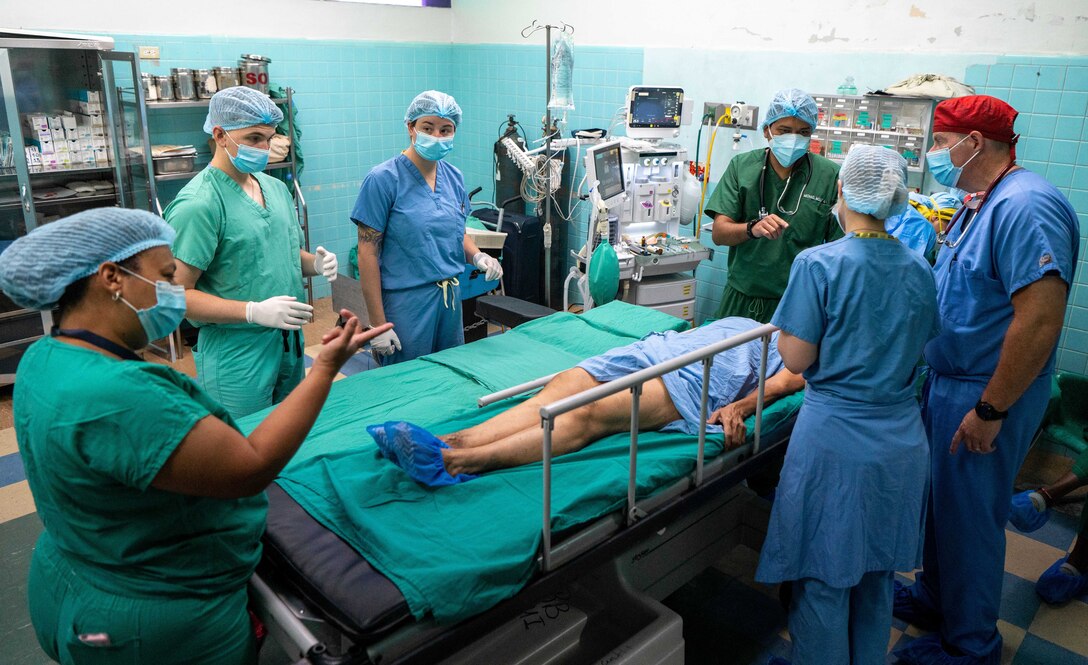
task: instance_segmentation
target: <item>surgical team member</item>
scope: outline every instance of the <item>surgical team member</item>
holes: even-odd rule
[[[198,383],[234,417],[244,416],[279,402],[302,380],[304,368],[301,326],[312,318],[312,307],[304,302],[303,277],[321,275],[333,281],[337,273],[337,256],[319,246],[314,254],[302,250],[303,237],[289,189],[284,183],[263,173],[269,157],[269,141],[283,115],[267,95],[246,87],[230,87],[213,95],[203,130],[214,138],[217,147],[211,163],[185,186],[164,212],[165,219],[178,233],[172,250],[177,260],[177,281],[186,287],[188,319],[201,330],[194,354]]]
[[[737,316],[748,317],[763,323],[769,321],[785,289],[792,262],[799,252],[841,236],[840,230],[829,213],[835,198],[838,165],[809,151],[811,135],[817,124],[818,109],[812,97],[800,89],[785,89],[776,93],[769,107],[762,129],[770,147],[733,156],[704,211],[713,219],[712,236],[715,244],[729,246],[728,275],[717,317]]]
[[[443,159],[450,151],[463,113],[452,96],[433,90],[420,93],[410,104],[404,118],[411,145],[399,155],[373,168],[363,181],[351,219],[357,226],[360,279],[371,325],[390,321],[396,329],[377,337],[370,347],[385,365],[405,361],[464,343],[458,276],[468,261],[485,274],[487,280],[498,280],[503,272],[498,260],[482,252],[465,232],[465,222],[470,206],[461,172]]]
[[[906,161],[897,153],[884,147],[855,145],[841,167],[837,215],[847,235],[842,239],[801,252],[793,264],[788,285],[771,322],[781,329],[777,347],[788,370],[802,373],[808,385],[785,459],[755,579],[767,583],[794,581],[789,622],[794,665],[867,665],[884,662],[892,622],[893,571],[911,571],[919,564],[926,494],[929,450],[914,390],[915,369],[927,340],[937,332],[936,289],[928,262],[886,232],[883,220],[907,206]]]
[[[263,491],[297,450],[315,420],[340,366],[381,329],[365,332],[350,311],[341,311],[346,327],[330,331],[308,377],[246,438],[228,412],[188,377],[164,365],[145,362],[134,352],[175,329],[185,314],[186,290],[175,282],[174,231],[154,214],[133,210],[98,207],[46,225],[13,242],[0,265],[0,289],[22,307],[45,310],[59,307],[58,326],[27,350],[18,367],[14,396],[15,431],[33,498],[44,527],[33,554],[28,581],[29,612],[40,645],[49,657],[62,663],[212,663],[236,665],[256,663],[255,639],[247,610],[247,584],[260,556],[267,504]]]
[[[925,158],[937,182],[976,193],[951,221],[935,265],[942,333],[927,345],[925,355],[929,368],[922,413],[931,445],[932,481],[926,526],[923,569],[911,587],[896,587],[895,616],[921,627],[940,631],[915,640],[896,653],[903,662],[915,664],[954,663],[967,665],[1000,662],[1002,638],[996,627],[1004,574],[1005,533],[1014,481],[1048,402],[1057,341],[1077,260],[1080,233],[1076,215],[1066,198],[1041,176],[1015,165],[1015,109],[995,97],[980,95],[943,100],[935,107],[932,148]]]

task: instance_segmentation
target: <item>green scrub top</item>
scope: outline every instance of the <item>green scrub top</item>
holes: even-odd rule
[[[777,215],[791,225],[778,240],[759,239],[751,240],[729,248],[727,285],[749,297],[777,299],[784,293],[793,259],[803,250],[843,236],[830,210],[837,197],[838,164],[816,154],[810,154],[795,164],[788,191],[782,196],[788,180],[779,178],[772,167],[768,166],[765,178],[764,205],[769,213]],[[712,220],[718,213],[742,223],[758,219],[761,205],[759,192],[760,176],[767,155],[764,148],[736,155],[730,162],[705,208],[705,212]],[[781,195],[783,209],[798,211],[792,215],[784,213],[777,204]],[[808,182],[802,195],[802,184]]]
[[[304,246],[304,238],[289,190],[282,182],[263,173],[254,174],[260,184],[265,202],[264,208],[246,194],[234,180],[217,168],[209,166],[194,177],[165,210],[163,217],[178,232],[171,251],[177,259],[204,272],[195,285],[198,290],[229,300],[258,301],[281,295],[295,296],[302,301],[305,297],[299,251]],[[243,327],[249,324],[215,324],[223,327]]]
[[[265,495],[233,500],[196,497],[156,489],[150,485],[170,455],[199,420],[212,414],[237,429],[233,419],[188,377],[168,367],[143,361],[119,360],[51,338],[35,341],[20,361],[14,393],[14,409],[17,440],[39,516],[54,544],[81,577],[96,588],[127,596],[148,597],[216,596],[243,588],[259,560],[267,507]]]

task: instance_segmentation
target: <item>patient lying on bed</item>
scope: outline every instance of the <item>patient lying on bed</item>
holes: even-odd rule
[[[759,326],[755,320],[731,316],[686,332],[654,333],[641,340],[588,359],[554,377],[537,395],[474,427],[436,437],[412,424],[391,422],[368,428],[385,456],[402,467],[416,480],[430,485],[447,485],[474,478],[474,474],[540,461],[543,452],[539,408],[545,405]],[[758,339],[715,355],[710,374],[708,432],[723,432],[727,450],[740,446],[746,438],[744,419],[755,412],[762,342]],[[698,435],[699,428],[702,375],[702,363],[695,363],[644,384],[639,403],[639,431],[678,431]],[[551,440],[555,457],[579,450],[598,439],[630,430],[631,393],[625,390],[556,418]],[[765,404],[803,389],[805,380],[785,369],[777,350],[777,332],[769,344]]]

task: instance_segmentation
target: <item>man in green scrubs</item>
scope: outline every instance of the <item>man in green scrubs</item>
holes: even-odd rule
[[[843,235],[830,211],[836,199],[838,164],[809,151],[810,137],[816,126],[818,110],[812,97],[797,88],[777,92],[770,105],[762,128],[770,147],[741,154],[732,159],[705,208],[705,213],[713,219],[712,236],[715,244],[729,246],[728,275],[717,317],[742,316],[768,323],[785,289],[793,259],[803,250]]]
[[[312,307],[304,302],[303,276],[323,275],[331,281],[337,276],[337,257],[319,246],[314,254],[302,250],[303,237],[290,192],[282,182],[263,173],[268,160],[268,143],[283,115],[267,95],[243,86],[221,90],[212,97],[204,129],[218,145],[210,165],[190,181],[163,213],[166,220],[178,233],[172,249],[178,263],[177,280],[187,288],[187,318],[201,330],[194,354],[198,383],[236,419],[279,402],[301,381],[304,371],[301,325],[312,319]]]

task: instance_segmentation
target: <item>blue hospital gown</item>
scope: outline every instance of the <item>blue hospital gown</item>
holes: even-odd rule
[[[671,331],[652,333],[639,341],[587,359],[578,365],[598,381],[607,382],[752,329],[760,325],[757,321],[740,317],[727,317],[682,333]],[[745,396],[757,388],[761,355],[762,341],[758,339],[715,355],[712,365],[708,395],[708,414]],[[671,399],[682,418],[663,427],[660,431],[674,431],[698,435],[701,421],[700,410],[702,387],[702,362],[697,362],[662,377]],[[769,343],[766,376],[771,377],[785,367],[777,350],[777,332]],[[707,432],[722,432],[721,425],[708,425]]]
[[[923,258],[892,238],[862,238],[853,235],[803,252],[793,264],[789,284],[772,322],[786,332],[818,347],[818,359],[803,373],[807,382],[806,395],[789,444],[756,579],[768,583],[812,577],[836,588],[854,587],[869,572],[913,569],[920,560],[929,451],[913,387],[916,367],[926,341],[936,334],[936,291],[930,267]]]

